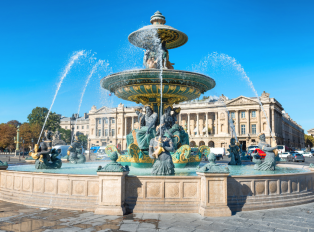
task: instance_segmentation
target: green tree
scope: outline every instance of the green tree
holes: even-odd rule
[[[49,111],[47,108],[43,107],[37,107],[32,110],[32,111],[28,116],[27,118],[30,125],[37,124],[41,127],[42,127],[45,121],[45,119]],[[54,112],[50,112],[48,119],[46,123],[45,128],[46,129],[53,131],[60,128],[60,116]]]
[[[60,135],[61,133],[60,139],[64,141],[68,144],[72,143],[71,142],[71,130],[67,130],[67,129],[60,128],[59,131]]]
[[[5,149],[9,148],[10,150],[14,149],[15,145],[14,140],[15,135],[16,137],[16,127],[11,124],[7,124],[4,123],[0,124],[0,148]]]
[[[304,135],[305,143],[306,148],[310,147],[311,149],[314,145],[314,138],[310,135],[305,135],[307,134]]]
[[[83,134],[84,133],[80,133],[78,136],[78,138],[85,150],[87,149],[88,140],[88,136]]]
[[[16,120],[12,120],[6,123],[12,125],[13,125],[16,129],[18,125],[19,126],[22,124],[18,121]]]

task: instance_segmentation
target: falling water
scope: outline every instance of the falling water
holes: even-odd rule
[[[158,51],[159,55],[160,71],[160,96],[161,94],[160,99],[160,128],[161,126],[161,121],[163,109],[162,103],[163,91],[163,65],[162,54],[163,56],[162,49],[162,44],[160,43]],[[162,136],[161,133],[160,136]]]
[[[50,113],[55,100],[62,83],[65,77],[66,77],[75,61],[77,61],[81,56],[85,55],[85,51],[83,50],[79,51],[78,51],[73,54],[70,59],[69,62],[65,68],[62,74],[59,82],[54,96],[53,99],[52,103],[50,107],[47,115],[44,122],[40,135],[38,139],[37,144],[39,143],[41,136]]]
[[[104,60],[100,60],[96,62],[86,80],[81,96],[78,108],[77,116],[75,121],[74,130],[75,132],[78,116],[79,118],[79,114],[83,98],[88,84],[91,78],[96,71],[97,71],[98,67],[102,66],[104,62]],[[71,138],[71,144],[74,137],[75,133],[73,131],[73,134]]]
[[[242,66],[236,60],[236,59],[225,54],[219,54],[216,52],[214,52],[210,54],[204,59],[206,60],[199,64],[201,65],[195,66],[193,68],[198,70],[196,71],[204,72],[210,62],[214,65],[219,62],[223,64],[225,66],[229,65],[240,74],[242,78],[246,80],[249,86],[252,90],[256,96],[266,119],[270,134],[272,134],[271,128],[269,122],[266,112],[262,104],[258,94],[252,82],[248,76],[247,75]]]

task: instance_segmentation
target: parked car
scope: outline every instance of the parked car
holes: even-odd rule
[[[309,158],[313,157],[313,154],[310,152],[304,152],[302,155],[305,157],[309,157]]]
[[[304,156],[301,154],[295,152],[291,152],[291,154],[287,156],[287,161],[297,162],[301,161],[304,162],[305,160]]]
[[[297,153],[302,154],[304,153],[304,150],[300,150],[296,151]]]
[[[225,148],[210,148],[210,153],[214,153],[216,156],[217,159],[217,155],[221,155],[222,156],[226,155]]]
[[[266,157],[266,153],[260,149],[258,148],[257,148],[250,154],[253,156],[256,154],[257,154],[262,158],[260,159],[264,159]]]
[[[248,153],[254,152],[253,151],[257,148],[259,147],[256,145],[251,145],[253,146],[249,146],[248,149]]]
[[[279,153],[279,157],[282,158],[287,158],[288,155],[289,157],[290,153],[291,152],[282,152],[284,153]]]
[[[56,149],[59,154],[57,158],[61,159],[63,158],[67,158],[67,151],[70,146],[71,145],[57,145],[51,148]]]
[[[217,162],[218,160],[223,159],[223,156],[220,154],[216,155],[215,154],[216,158]]]

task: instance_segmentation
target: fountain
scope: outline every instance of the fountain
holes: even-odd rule
[[[45,135],[46,141],[41,143],[40,150],[37,144],[32,156],[36,161],[35,165],[22,165],[10,166],[5,170],[0,170],[0,200],[41,207],[51,207],[75,210],[84,210],[107,215],[122,215],[127,212],[140,213],[198,213],[204,216],[232,216],[231,212],[266,209],[304,204],[314,201],[314,169],[296,165],[284,164],[275,165],[273,147],[265,143],[264,136],[260,135],[259,147],[267,152],[268,159],[263,163],[254,157],[255,166],[251,163],[241,164],[240,149],[233,138],[230,151],[233,155],[232,165],[215,163],[215,157],[206,146],[191,149],[188,136],[182,127],[177,124],[176,117],[180,112],[180,108],[174,108],[173,104],[197,98],[203,93],[215,87],[215,81],[206,75],[173,69],[174,64],[170,62],[168,49],[179,47],[187,42],[187,35],[165,24],[165,17],[157,11],[151,18],[152,25],[144,27],[130,34],[129,41],[134,45],[145,49],[144,61],[145,69],[127,71],[111,74],[101,80],[101,86],[123,99],[143,104],[144,108],[137,109],[140,124],[140,128],[133,130],[127,137],[128,149],[125,155],[113,145],[107,146],[105,150],[112,162],[93,162],[79,163],[77,155],[78,143],[74,142],[69,150],[73,163],[61,163],[51,149],[51,134],[46,130]],[[205,155],[210,163],[200,162],[201,155]]]
[[[128,40],[135,46],[145,49],[144,61],[145,69],[126,71],[112,74],[102,79],[101,83],[102,87],[111,92],[114,92],[117,97],[134,102],[143,104],[146,110],[146,114],[141,113],[143,109],[137,110],[139,120],[141,128],[133,130],[127,137],[128,153],[124,155],[119,154],[118,162],[127,163],[131,166],[147,168],[153,166],[154,160],[149,157],[148,150],[150,140],[156,138],[156,130],[159,126],[164,124],[166,128],[165,134],[167,138],[171,139],[175,149],[170,153],[172,157],[175,167],[181,168],[185,166],[196,165],[200,163],[201,157],[201,152],[191,153],[188,136],[182,127],[177,124],[176,116],[180,113],[180,108],[174,110],[173,105],[185,101],[192,100],[209,90],[215,87],[215,81],[211,78],[202,74],[178,70],[174,70],[173,65],[169,60],[169,54],[168,49],[173,49],[184,45],[188,39],[187,35],[180,31],[172,27],[165,25],[165,18],[158,10],[151,18],[152,25],[146,26],[130,34]],[[202,152],[209,150],[209,147],[203,147]]]

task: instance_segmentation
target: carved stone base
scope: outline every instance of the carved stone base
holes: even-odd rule
[[[210,206],[208,207],[204,206],[200,206],[199,212],[202,216],[207,217],[225,217],[233,215],[229,207],[227,206]]]
[[[123,216],[126,212],[125,208],[122,204],[122,206],[101,206],[97,208],[96,207],[95,214],[109,215],[112,215]]]

